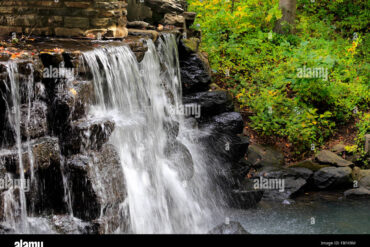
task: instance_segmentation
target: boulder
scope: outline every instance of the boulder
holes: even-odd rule
[[[326,150],[323,150],[319,152],[315,157],[318,162],[322,164],[328,164],[334,166],[343,167],[352,166],[353,164],[353,163],[342,158],[336,154],[330,151]]]
[[[63,153],[68,154],[73,154],[82,153],[86,150],[92,149],[95,150],[99,150],[102,146],[102,145],[108,141],[110,136],[114,129],[115,123],[108,119],[97,119],[92,118],[88,119],[80,119],[73,122],[70,131],[66,133],[62,140],[63,145],[62,148]]]
[[[276,167],[280,167],[284,165],[284,154],[279,151],[273,148],[268,146],[264,146],[257,144],[253,144],[249,146],[247,153],[247,162],[254,167],[258,168],[259,167],[264,167],[269,166]]]
[[[231,206],[235,208],[244,209],[254,208],[262,198],[265,191],[261,190],[234,190],[232,191],[231,200]]]
[[[199,138],[200,143],[207,147],[209,152],[225,162],[238,162],[245,154],[249,144],[249,139],[243,136],[240,137],[235,135],[226,133],[222,133],[221,131],[217,132],[210,131],[208,135],[204,135]]]
[[[344,197],[347,198],[370,198],[370,190],[365,188],[361,188],[360,186],[360,188],[350,189],[345,191],[344,193]]]
[[[307,183],[307,180],[309,180],[313,173],[311,170],[304,168],[276,168],[272,169],[268,166],[266,170],[263,169],[254,176],[251,180],[253,182],[253,186],[256,190],[255,186],[257,185],[260,186],[256,189],[264,189],[263,199],[266,200],[279,201],[283,201],[287,199],[295,197],[299,192],[303,191]],[[260,188],[264,186],[264,183],[274,183],[273,187],[265,189],[266,188]]]
[[[232,111],[234,108],[231,96],[225,91],[212,91],[200,92],[187,95],[183,97],[183,104],[187,105],[188,104],[194,104],[199,105],[201,110],[200,113],[200,117],[203,118],[223,113]]]
[[[185,22],[185,18],[181,15],[172,14],[168,13],[167,12],[164,16],[164,20],[163,18],[162,23],[165,25],[173,25],[179,27],[184,27]]]
[[[244,124],[243,119],[240,113],[234,112],[227,112],[214,116],[205,122],[200,124],[200,128],[204,129],[211,132],[217,133],[221,133],[234,134],[234,135],[242,133]]]
[[[333,152],[340,155],[341,154],[345,152],[345,145],[341,143],[337,144],[332,147],[332,152]]]
[[[208,234],[251,234],[247,232],[239,222],[231,221],[227,223],[224,223],[214,228],[210,231],[209,230]]]
[[[184,3],[181,3],[184,1],[168,0],[145,0],[145,5],[151,8],[153,12],[158,13],[180,13],[184,12]]]
[[[348,167],[325,167],[315,172],[313,178],[313,182],[316,187],[320,189],[331,189],[344,188],[348,188],[352,186],[352,180],[351,175],[352,169]]]
[[[71,156],[66,162],[66,168],[69,179],[69,186],[71,194],[72,208],[75,216],[85,221],[99,220],[99,232],[114,232],[122,223],[120,216],[120,205],[125,199],[127,195],[124,176],[119,156],[114,146],[110,144],[104,144],[100,151],[90,151],[83,155],[80,154]]]

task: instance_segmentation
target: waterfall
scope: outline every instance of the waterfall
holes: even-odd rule
[[[96,49],[83,54],[84,60],[92,74],[96,101],[89,114],[95,118],[106,117],[114,119],[116,126],[109,141],[118,149],[128,192],[127,202],[123,202],[129,215],[129,232],[136,233],[206,233],[210,228],[212,224],[211,220],[214,214],[219,213],[219,199],[213,194],[214,188],[206,165],[207,159],[202,146],[198,144],[195,137],[199,134],[196,129],[189,129],[185,124],[184,116],[178,113],[177,109],[182,106],[181,83],[176,41],[174,35],[166,34],[160,38],[156,47],[152,40],[146,40],[148,49],[143,60],[139,64],[134,55],[127,46],[115,46]]]
[[[24,190],[25,186],[25,180],[24,167],[22,155],[22,147],[21,126],[20,128],[21,120],[21,105],[20,84],[18,76],[18,71],[17,64],[13,62],[8,62],[6,67],[7,73],[9,77],[9,85],[7,85],[7,90],[10,94],[10,102],[6,104],[8,115],[8,120],[13,129],[16,146],[18,157],[18,169],[20,177],[20,186],[17,188],[13,188],[6,194],[4,203],[7,204],[5,208],[7,210],[10,203],[9,210],[13,210],[16,209],[15,214],[16,214],[19,208],[20,211],[20,215],[19,219],[15,219],[13,213],[10,214],[6,212],[7,216],[11,215],[11,218],[6,218],[6,222],[13,224],[14,228],[23,233],[28,233],[27,214],[26,198]],[[19,207],[17,204],[14,193],[19,193]]]

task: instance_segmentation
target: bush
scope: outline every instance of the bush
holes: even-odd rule
[[[232,12],[232,1],[216,0],[189,0],[191,11],[199,12],[193,28],[203,31],[201,48],[209,54],[210,62],[216,78],[220,78],[218,83],[231,91],[241,106],[255,114],[250,118],[252,127],[264,135],[277,135],[286,138],[293,143],[297,153],[309,150],[312,144],[319,146],[335,131],[335,127],[345,124],[362,112],[369,111],[369,66],[367,54],[368,44],[367,33],[368,19],[367,1],[322,1],[298,0],[297,23],[294,34],[284,35],[273,33],[275,22],[282,16],[278,6],[278,0],[261,0],[236,1]]]

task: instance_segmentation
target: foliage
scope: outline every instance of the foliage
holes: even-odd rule
[[[319,146],[331,135],[337,126],[345,124],[360,112],[369,110],[369,60],[367,56],[368,40],[367,28],[369,24],[368,0],[347,0],[325,1],[297,0],[297,24],[293,34],[283,35],[273,33],[274,24],[282,15],[278,6],[279,0],[236,0],[232,11],[232,0],[189,0],[190,11],[196,11],[198,15],[193,28],[202,31],[202,41],[201,48],[208,53],[213,71],[220,81],[218,83],[226,87],[232,92],[242,108],[249,109],[254,115],[250,118],[252,127],[264,135],[275,135],[286,137],[296,148],[297,152],[309,150],[312,144]]]

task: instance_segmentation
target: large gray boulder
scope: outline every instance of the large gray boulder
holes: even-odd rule
[[[352,186],[352,176],[351,178],[352,169],[348,167],[326,167],[321,169],[314,173],[313,180],[314,185],[318,188],[321,189],[331,189],[344,188],[348,188]]]
[[[284,164],[284,154],[279,151],[273,148],[268,146],[264,146],[257,144],[253,144],[249,146],[247,154],[247,162],[254,167],[269,167],[267,166],[276,167],[282,167]]]
[[[322,164],[328,164],[333,166],[344,167],[350,166],[354,164],[353,163],[342,158],[336,154],[330,151],[326,150],[322,150],[315,157],[318,162]]]

